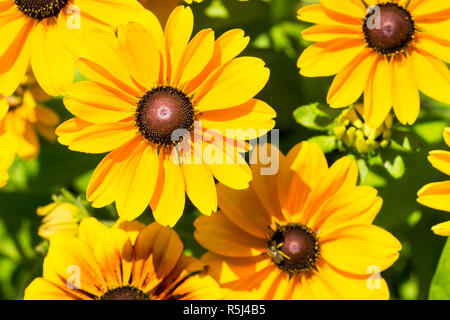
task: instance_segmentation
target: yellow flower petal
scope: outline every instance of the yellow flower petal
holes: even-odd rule
[[[254,237],[240,229],[226,218],[221,211],[214,213],[209,217],[202,216],[197,219],[194,224],[196,228],[194,235],[195,239],[205,248],[219,254],[231,257],[247,257],[256,256],[266,251],[266,241],[263,239]]]
[[[413,73],[410,61],[409,59],[398,56],[396,56],[391,58],[390,66],[391,64],[392,88],[392,99],[394,111],[399,121],[403,124],[413,124],[416,120],[419,114],[420,108],[420,97],[417,85]]]
[[[160,173],[158,179],[157,186],[150,203],[156,221],[162,225],[173,227],[182,215],[185,203],[185,191],[184,180],[181,168],[179,164],[173,162],[170,158],[161,160],[163,156],[163,152],[160,152]]]
[[[436,234],[442,236],[450,236],[450,221],[446,221],[448,222],[441,223],[432,227],[432,231]]]
[[[343,15],[346,15],[354,19],[361,19],[365,17],[366,13],[366,9],[362,2],[358,0],[343,0],[339,1],[329,0],[320,0],[321,4],[328,9],[334,11]]]
[[[379,57],[372,76],[370,76],[364,94],[364,118],[369,126],[373,128],[377,128],[381,126],[392,107],[392,81],[390,64],[385,57]]]
[[[140,143],[140,138],[136,138],[108,154],[100,163],[95,170],[92,176],[87,189],[87,199],[91,202],[93,207],[98,208],[111,204],[116,200],[117,194],[117,190],[119,190],[121,179],[122,168]]]
[[[420,91],[432,98],[445,103],[450,104],[450,72],[445,64],[435,57],[418,49],[411,53],[411,58],[412,68]]]
[[[376,267],[381,271],[385,270],[393,264],[397,259],[399,255],[398,251],[402,249],[399,241],[388,232],[380,228],[373,225],[356,225],[340,229],[322,238],[320,245],[321,256],[331,265],[345,272],[358,275],[366,275],[369,267]]]
[[[190,164],[182,163],[181,167],[183,172],[186,189],[186,192],[193,204],[198,208],[200,212],[206,215],[210,215],[217,210],[217,195],[215,183],[210,169],[203,164]]]
[[[217,186],[219,205],[221,209],[221,214],[225,215],[229,220],[246,232],[251,235],[258,238],[264,239],[267,235],[268,226],[272,223],[270,215],[262,205],[255,192],[250,188],[243,190],[237,190],[231,189],[221,184]]]
[[[51,19],[45,19],[36,26],[30,40],[30,60],[34,75],[39,84],[46,93],[53,96],[66,94],[67,90],[74,80],[75,72],[75,57],[69,52],[60,39],[61,35],[56,24],[61,23],[65,25],[65,21],[60,14],[58,21]]]
[[[193,19],[194,19],[192,11],[190,7],[179,6],[170,14],[165,30],[165,35],[166,45],[168,52],[168,78],[170,79],[177,74],[180,62],[187,46],[193,30]]]
[[[206,66],[213,56],[214,48],[214,31],[210,29],[205,29],[196,34],[196,35],[188,44],[180,62],[180,66],[174,78],[173,83],[176,85],[182,85],[196,77]]]
[[[115,149],[123,145],[127,142],[136,137],[136,128],[134,123],[124,122],[113,122],[115,123],[96,124],[87,127],[80,132],[69,145],[69,149],[75,151],[79,151],[87,153],[104,153]]]
[[[428,159],[433,166],[434,167],[444,173],[448,175],[450,175],[450,152],[448,151],[441,151],[437,150],[435,151],[431,151],[429,155]]]
[[[306,77],[326,76],[330,76],[338,73],[342,70],[359,55],[364,51],[365,43],[362,39],[354,39],[340,38],[330,41],[316,43],[305,49],[298,59],[297,65],[300,69],[300,74]]]
[[[97,82],[83,81],[75,84],[69,92],[69,96],[64,99],[64,104],[69,111],[73,114],[88,122],[99,124],[118,121],[134,116],[136,105],[135,107],[136,100],[118,90]]]
[[[156,146],[152,146],[143,140],[136,148],[133,155],[126,162],[121,169],[121,176],[120,183],[116,186],[117,190],[116,197],[116,207],[120,217],[132,220],[138,217],[149,206],[156,184],[158,176],[158,169],[159,159]]]
[[[136,23],[130,23],[126,26],[120,26],[118,32],[119,46],[119,50],[124,60],[126,65],[135,79],[144,87],[148,89],[152,88],[158,83],[160,75],[160,68],[163,61],[161,61],[161,52],[157,49],[156,40],[154,40],[150,32],[149,32],[143,27]]]
[[[239,105],[248,101],[254,97],[265,85],[269,78],[269,69],[265,68],[264,63],[261,59],[252,57],[240,57],[231,61],[215,72],[208,78],[196,92],[196,99],[198,102],[197,108],[202,111],[222,109]]]
[[[23,26],[20,31],[16,36],[11,44],[0,57],[0,92],[7,96],[12,95],[19,85],[23,78],[28,67],[30,56],[30,43],[31,33],[35,27],[36,22],[31,19],[23,19]]]
[[[70,290],[65,287],[59,286],[53,283],[42,278],[37,278],[32,281],[25,291],[24,300],[76,300],[80,299],[87,300],[93,299],[87,295],[83,295],[77,294],[75,290]]]
[[[370,50],[365,50],[360,54],[349,64],[337,74],[333,81],[328,93],[327,100],[331,107],[336,108],[345,107],[352,104],[360,97],[364,90],[377,59],[378,55]]]
[[[450,212],[450,181],[446,181],[442,182],[439,182],[427,184],[418,191],[418,197],[417,201],[423,205],[437,210],[441,210],[445,211]]]

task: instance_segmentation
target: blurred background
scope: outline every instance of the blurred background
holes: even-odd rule
[[[278,0],[251,0],[247,2],[232,0],[206,0],[192,6],[195,16],[195,31],[211,27],[215,30],[217,37],[229,29],[241,27],[252,40],[243,54],[262,58],[271,70],[271,79],[259,97],[274,107],[278,114],[276,128],[280,130],[281,149],[285,152],[300,141],[310,139],[318,141],[324,150],[330,163],[349,153],[358,160],[361,172],[360,183],[376,187],[385,202],[375,222],[395,235],[403,244],[400,258],[389,270],[383,273],[390,287],[392,299],[428,299],[430,288],[446,238],[434,235],[430,229],[434,224],[449,220],[449,215],[423,207],[416,202],[416,193],[424,184],[447,179],[444,175],[432,167],[427,160],[427,154],[431,150],[446,148],[442,138],[443,129],[450,124],[450,109],[446,106],[423,97],[421,116],[413,127],[403,127],[394,121],[389,127],[390,135],[382,137],[390,144],[362,154],[350,146],[343,144],[335,134],[340,111],[332,111],[326,108],[326,95],[332,78],[305,78],[299,75],[296,63],[299,55],[309,43],[302,40],[301,33],[308,25],[296,20],[296,12],[300,7],[318,1]],[[41,149],[37,158],[26,160],[17,157],[9,172],[11,177],[7,186],[0,190],[0,299],[21,299],[25,288],[33,278],[42,274],[42,263],[48,243],[37,234],[41,221],[36,209],[52,203],[52,195],[71,202],[107,223],[112,223],[117,217],[114,205],[95,211],[85,202],[85,192],[91,173],[103,156],[71,152],[64,146],[41,139]],[[186,253],[199,257],[204,251],[193,240],[193,221],[198,214],[192,205],[188,203],[183,217],[175,228],[184,242]],[[60,97],[42,103],[57,113],[62,121],[71,117],[64,107]],[[151,212],[147,212],[139,219],[145,222],[152,221]],[[165,20],[168,10],[158,5],[161,19]],[[435,299],[445,297],[436,293]],[[440,268],[450,267],[443,263]],[[147,5],[151,5],[152,0],[147,0]]]

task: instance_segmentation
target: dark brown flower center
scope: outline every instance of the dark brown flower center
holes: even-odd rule
[[[122,287],[119,287],[111,290],[107,292],[101,297],[100,296],[100,300],[150,300],[150,299],[149,295],[140,290],[130,286],[126,286]]]
[[[139,101],[136,113],[136,124],[141,134],[148,140],[159,145],[165,145],[169,146],[174,145],[181,141],[184,134],[188,133],[193,127],[195,115],[194,108],[190,98],[186,94],[179,90],[169,86],[161,86],[147,92]]]
[[[268,241],[268,254],[279,268],[291,274],[300,273],[316,268],[316,262],[319,256],[319,242],[314,232],[307,227],[299,224],[289,224],[282,226],[278,226]]]
[[[54,16],[58,16],[59,12],[66,6],[69,0],[15,0],[15,3],[19,10],[29,17],[34,18],[40,20]]]
[[[401,52],[406,49],[414,37],[415,29],[415,24],[409,11],[398,4],[389,2],[377,5],[367,15],[364,21],[363,28],[366,41],[369,47],[375,51],[389,56]]]

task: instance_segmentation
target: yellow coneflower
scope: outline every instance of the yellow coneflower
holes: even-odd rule
[[[19,85],[30,63],[34,74],[41,87],[48,93],[52,95],[63,94],[67,88],[73,81],[75,70],[74,50],[83,43],[79,40],[82,34],[88,34],[91,29],[95,28],[116,27],[120,24],[140,19],[144,16],[148,19],[153,19],[151,13],[145,11],[138,1],[132,0],[0,0],[0,7],[0,77],[0,94],[11,95]]]
[[[13,162],[17,151],[17,141],[11,133],[0,130],[0,155],[1,153],[0,160],[0,188],[6,185],[8,178],[9,178],[8,171],[9,168]],[[0,117],[1,120],[1,114]]]
[[[59,116],[52,110],[40,104],[35,101],[34,94],[38,97],[43,97],[43,92],[35,87],[37,86],[31,77],[26,77],[12,95],[0,98],[0,105],[3,105],[2,109],[7,110],[4,116],[0,121],[0,130],[4,130],[14,135],[18,142],[17,156],[27,159],[36,157],[40,150],[40,143],[37,133],[49,141],[56,141],[55,129],[59,122]]]
[[[398,240],[388,232],[372,224],[382,205],[382,201],[373,187],[357,186],[358,170],[356,162],[345,156],[329,167],[326,159],[318,145],[304,142],[297,145],[285,157],[272,145],[270,154],[279,154],[279,173],[268,177],[260,173],[265,166],[260,163],[251,166],[255,177],[248,190],[236,191],[222,185],[218,185],[219,210],[210,217],[202,216],[195,221],[196,230],[194,235],[198,242],[209,251],[202,259],[210,266],[211,275],[228,291],[227,299],[386,299],[390,297],[386,281],[379,275],[397,260],[401,246]]]
[[[423,205],[435,209],[450,212],[450,180],[447,181],[432,183],[426,185],[418,191],[418,197],[417,201]],[[428,159],[433,166],[440,171],[450,176],[450,151],[437,150],[430,152]],[[444,236],[450,236],[450,221],[435,225],[432,229],[436,234]],[[444,130],[444,139],[447,145],[450,147],[450,126]]]
[[[253,97],[264,87],[269,77],[269,71],[261,59],[252,57],[237,57],[250,41],[241,29],[228,31],[216,40],[212,29],[202,30],[190,41],[193,25],[193,14],[189,7],[178,6],[170,15],[164,35],[160,27],[147,30],[134,22],[118,29],[118,41],[112,33],[102,33],[95,38],[98,43],[107,42],[92,53],[92,57],[79,59],[78,69],[91,80],[77,83],[63,102],[76,117],[62,124],[57,130],[60,144],[68,145],[71,150],[92,153],[109,153],[95,170],[87,190],[87,198],[94,207],[102,207],[115,202],[119,216],[131,220],[140,215],[149,204],[157,221],[163,225],[173,226],[183,214],[186,192],[193,204],[204,214],[210,214],[218,207],[214,177],[233,188],[239,189],[246,188],[251,178],[251,170],[237,151],[247,151],[246,139],[253,139],[273,128],[275,112],[269,105]],[[230,137],[226,130],[243,129],[250,133]]]
[[[298,65],[303,76],[312,77],[336,75],[328,93],[327,102],[334,108],[345,107],[352,104],[364,93],[364,117],[373,128],[380,127],[392,107],[401,124],[413,124],[417,119],[420,108],[419,90],[431,98],[450,104],[450,72],[444,62],[450,62],[450,2],[446,0],[321,0],[320,4],[306,6],[297,11],[300,20],[317,24],[303,31],[303,37],[307,40],[317,42],[306,49],[299,58]]]
[[[110,229],[93,218],[86,218],[81,221],[78,238],[61,232],[50,237],[50,247],[43,266],[43,277],[37,278],[25,289],[25,300],[59,300],[63,299],[89,300],[93,299],[108,300],[184,300],[220,299],[222,294],[218,284],[209,276],[205,274],[205,268],[194,258],[182,255],[183,245],[177,234],[168,227],[163,227],[156,223],[146,226],[138,222],[123,222]]]

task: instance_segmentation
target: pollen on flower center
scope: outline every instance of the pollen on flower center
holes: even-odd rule
[[[183,133],[190,131],[193,127],[195,116],[194,108],[191,100],[186,94],[179,90],[169,86],[160,86],[149,91],[140,99],[136,113],[136,124],[141,134],[148,140],[158,145],[165,145],[169,146],[174,145],[181,141],[183,137]]]
[[[289,224],[282,226],[277,226],[277,230],[272,235],[268,242],[268,254],[279,268],[291,274],[304,272],[316,268],[316,262],[319,256],[319,242],[314,232],[307,227],[299,224]]]
[[[15,0],[15,3],[19,10],[29,17],[34,18],[40,20],[54,16],[58,16],[59,12],[66,6],[69,0]]]
[[[103,295],[103,296],[98,299],[102,300],[150,300],[150,299],[149,295],[140,290],[130,286],[123,286],[125,287],[120,287],[110,290]]]
[[[415,24],[409,11],[398,4],[389,2],[377,5],[377,9],[375,9],[367,15],[363,25],[363,29],[366,41],[369,47],[379,53],[390,56],[391,55],[396,54],[406,49],[414,37],[415,29]]]

